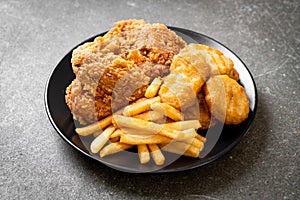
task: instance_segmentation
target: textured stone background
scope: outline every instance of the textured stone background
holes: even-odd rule
[[[300,82],[299,56],[300,30],[299,0],[269,1],[227,0],[193,1],[97,1],[93,0],[81,1],[56,0],[50,1],[24,1],[18,0],[10,1],[0,0],[0,129],[1,133],[0,148],[0,199],[125,199],[144,198],[175,199],[179,198],[196,199],[295,199],[300,196],[299,180],[300,152],[299,102]],[[229,153],[220,159],[206,166],[197,169],[179,173],[153,175],[131,174],[119,172],[86,158],[68,145],[56,134],[49,121],[45,112],[43,95],[46,81],[54,67],[70,49],[85,39],[109,29],[115,21],[129,18],[142,18],[150,22],[157,22],[188,29],[205,34],[221,42],[231,49],[246,63],[253,75],[257,84],[259,100],[257,115],[249,134]]]

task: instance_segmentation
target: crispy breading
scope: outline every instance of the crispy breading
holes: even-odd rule
[[[179,54],[175,56],[170,67],[171,74],[164,78],[164,83],[161,87],[159,94],[161,97],[162,101],[167,103],[177,108],[183,108],[188,107],[194,104],[196,100],[196,96],[207,79],[211,76],[222,74],[226,74],[232,77],[236,80],[238,80],[239,76],[236,70],[234,69],[232,60],[224,55],[220,51],[208,46],[200,44],[189,44],[179,52]]]
[[[235,70],[233,61],[228,57],[227,57],[220,51],[211,47],[206,45],[198,44],[197,47],[205,50],[209,55],[212,62],[210,65],[210,74],[213,75],[228,75],[229,77],[238,81],[239,79],[239,75],[237,71]]]
[[[248,116],[249,112],[249,101],[244,89],[238,82],[231,78],[226,75],[218,75],[210,78],[207,82],[204,88],[205,94],[205,99],[208,105],[210,111],[217,119],[226,124],[238,124],[245,120]]]
[[[71,61],[74,73],[77,74],[79,69],[87,64],[92,63],[100,63],[105,66],[112,63],[112,62],[118,55],[123,54],[131,50],[147,48],[153,48],[163,50],[168,52],[171,51],[176,54],[185,46],[185,42],[178,36],[172,31],[168,29],[165,25],[161,24],[149,24],[142,20],[127,20],[115,23],[115,27],[112,28],[108,33],[103,36],[98,37],[92,42],[84,44],[80,46],[76,49],[73,52]]]
[[[150,81],[158,76],[163,76],[169,73],[169,67],[172,61],[174,55],[178,53],[180,49],[185,46],[185,42],[178,36],[164,25],[160,24],[148,24],[141,20],[128,20],[118,22],[109,32],[102,37],[98,37],[92,42],[81,45],[73,51],[71,62],[76,78],[66,90],[66,101],[73,114],[74,119],[78,120],[82,124],[88,124],[98,120],[110,114],[114,110],[119,108],[143,96]]]

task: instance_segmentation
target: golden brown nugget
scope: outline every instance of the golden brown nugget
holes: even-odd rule
[[[244,89],[238,82],[231,78],[226,75],[217,75],[219,76],[214,76],[209,79],[206,84],[205,90],[205,99],[212,114],[215,117],[220,121],[226,124],[238,124],[245,120],[248,116],[250,110],[249,107],[249,101]]]
[[[137,145],[138,153],[140,160],[141,164],[144,164],[149,162],[150,160],[150,154],[148,148],[146,144],[140,144],[142,145]]]
[[[180,51],[178,55],[174,56],[170,69],[171,72],[170,75],[166,76],[159,92],[160,98],[161,96],[161,101],[169,104],[176,108],[184,108],[188,107],[196,102],[196,94],[198,93],[208,77],[210,73],[210,63],[208,59],[209,56],[207,52],[196,44],[190,44],[184,48]]]
[[[160,165],[164,164],[165,160],[165,158],[162,153],[158,146],[159,145],[153,144],[149,144],[148,146],[149,148],[153,159],[156,164],[156,165]]]
[[[115,143],[111,143],[104,147],[100,152],[100,157],[102,157],[112,154],[116,153],[129,149],[133,147],[132,145],[126,144],[119,142],[113,142]]]
[[[227,75],[231,78],[237,81],[239,80],[239,75],[237,71],[235,70],[233,61],[228,57],[227,57],[220,51],[209,46],[201,44],[198,44],[198,47],[204,49],[209,55],[213,63],[214,64],[211,64],[210,74],[213,75]]]

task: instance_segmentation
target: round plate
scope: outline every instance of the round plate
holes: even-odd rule
[[[232,149],[243,137],[247,132],[255,116],[257,104],[257,90],[252,76],[245,65],[233,52],[223,45],[210,37],[188,30],[175,27],[168,27],[180,36],[188,43],[198,43],[207,45],[219,50],[232,59],[234,63],[235,68],[238,72],[240,76],[240,84],[244,86],[245,90],[249,99],[250,107],[250,112],[248,117],[245,121],[238,125],[222,125],[221,135],[219,134],[216,139],[213,133],[207,140],[204,149],[198,158],[192,158],[181,156],[177,160],[162,168],[158,168],[152,163],[145,165],[140,164],[137,156],[124,159],[121,152],[107,157],[101,158],[90,153],[83,144],[86,141],[82,141],[75,132],[75,124],[71,113],[65,102],[65,89],[75,77],[72,70],[71,59],[73,49],[60,61],[51,74],[47,82],[45,92],[45,105],[48,116],[55,129],[62,138],[69,144],[77,150],[89,157],[118,170],[129,172],[140,173],[149,172],[154,173],[173,172],[191,169],[210,163],[223,155]],[[74,49],[84,43],[93,41],[95,37],[102,36],[106,33],[102,33],[88,39],[77,45]],[[209,151],[204,150],[210,146]],[[173,156],[167,154],[166,157]]]

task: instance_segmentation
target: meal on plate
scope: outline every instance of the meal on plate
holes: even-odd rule
[[[114,27],[103,36],[96,37],[93,42],[85,43],[74,50],[71,59],[73,71],[76,77],[66,89],[66,102],[74,117],[83,127],[76,128],[77,133],[82,136],[93,136],[94,138],[90,145],[90,151],[102,157],[136,147],[141,164],[148,163],[152,158],[156,165],[161,165],[165,163],[164,151],[197,158],[204,146],[206,139],[196,131],[210,128],[217,123],[231,124],[235,125],[241,123],[248,117],[249,109],[249,101],[243,87],[239,83],[239,74],[235,69],[232,60],[218,50],[202,44],[186,44],[182,38],[162,24],[150,24],[142,20],[127,20],[117,22]]]

